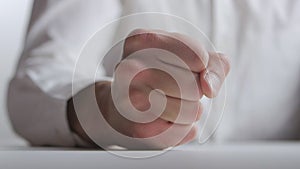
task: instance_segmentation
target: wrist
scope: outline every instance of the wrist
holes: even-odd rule
[[[81,96],[82,94],[80,93],[95,93],[96,98],[98,105],[101,110],[101,112],[106,112],[108,108],[107,108],[106,104],[107,106],[108,99],[110,92],[110,82],[96,82],[95,84],[84,89],[67,101],[67,117],[71,131],[73,132],[80,138],[84,141],[96,147],[98,146],[90,139],[90,138],[86,133],[80,123],[79,119],[78,119],[74,104],[73,99],[77,97],[83,97]],[[81,100],[80,105],[81,108],[83,106],[83,109],[88,110],[88,105],[89,99],[82,98],[78,98]],[[86,116],[90,116],[88,115],[92,113],[87,111],[83,114]],[[103,117],[104,115],[108,113],[103,113]],[[85,104],[87,108],[84,108]]]
[[[112,110],[111,109],[111,82],[107,82],[108,81],[104,82],[96,82],[95,85],[95,94],[98,106],[100,110],[100,111],[105,119],[107,120],[108,116]]]

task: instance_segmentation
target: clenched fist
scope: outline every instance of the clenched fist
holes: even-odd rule
[[[203,108],[200,101],[203,95],[211,98],[217,95],[225,78],[229,71],[230,65],[227,57],[222,54],[218,53],[209,52],[204,49],[199,42],[192,38],[178,33],[174,33],[157,30],[143,30],[139,29],[131,32],[124,42],[122,59],[115,69],[114,77],[112,82],[97,82],[95,85],[95,91],[98,105],[103,116],[110,126],[120,133],[132,138],[158,138],[153,139],[149,139],[143,144],[145,149],[161,149],[186,143],[194,139],[197,134],[197,129],[194,123],[200,119]],[[72,103],[70,99],[68,112],[71,128],[80,136],[87,141],[91,141],[80,125],[77,118]],[[168,134],[162,135],[161,134],[172,128]],[[121,146],[127,147],[126,143]],[[130,148],[135,148],[131,144]]]

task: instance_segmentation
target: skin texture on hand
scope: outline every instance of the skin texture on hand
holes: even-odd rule
[[[176,128],[176,134],[184,134],[183,140],[175,140],[171,137],[160,138],[158,143],[153,143],[154,148],[162,149],[186,143],[193,140],[197,134],[197,129],[194,123],[200,119],[203,108],[200,99],[204,95],[210,98],[216,97],[230,68],[229,60],[225,55],[206,51],[198,41],[184,35],[157,30],[143,30],[139,29],[132,32],[125,40],[123,51],[123,58],[117,67],[120,71],[116,71],[113,82],[97,82],[95,85],[95,90],[97,102],[102,114],[109,125],[119,132],[130,137],[137,138],[147,138],[156,136],[170,128],[172,126]],[[185,77],[190,71],[196,83],[197,89],[183,94],[175,78],[163,71],[158,69],[146,69],[138,73],[132,80],[129,87],[129,95],[130,103],[138,110],[142,112],[148,110],[151,106],[149,99],[150,94],[155,95],[155,100],[159,103],[166,99],[166,103],[165,108],[160,116],[153,121],[146,123],[141,123],[132,121],[124,117],[118,110],[119,103],[115,103],[111,91],[113,85],[119,94],[124,90],[122,84],[123,78],[131,72],[147,67],[147,62],[133,58],[128,58],[139,51],[152,48],[164,50],[174,54],[182,60],[188,67],[184,66],[172,59],[172,57],[164,55],[154,58],[152,52],[146,53],[146,57],[150,57],[154,59],[160,64],[181,75],[186,85],[190,85],[192,90],[194,81],[186,81]],[[68,103],[68,118],[72,129],[85,140],[92,143],[80,125],[73,108],[71,100]],[[177,120],[179,115],[184,104],[186,108],[183,113],[186,118]],[[129,98],[120,95],[118,99],[125,100]],[[125,66],[122,61],[130,60]],[[188,128],[190,132],[186,132]]]

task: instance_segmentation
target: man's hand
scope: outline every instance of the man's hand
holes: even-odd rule
[[[161,138],[149,147],[157,148],[161,149],[186,143],[194,139],[197,134],[197,129],[194,122],[200,119],[203,108],[199,101],[204,94],[210,98],[215,97],[218,93],[225,78],[229,71],[230,67],[228,59],[223,54],[208,52],[202,47],[200,43],[182,34],[159,31],[135,30],[125,40],[123,51],[123,59],[116,68],[113,83],[101,82],[96,83],[96,95],[98,104],[103,116],[112,127],[119,132],[130,137],[137,138],[147,138],[156,136],[173,126],[176,130],[176,135],[183,135],[182,140],[176,140],[177,137],[170,136]],[[149,100],[150,93],[154,96],[156,104],[162,103],[166,100],[165,108],[159,116],[153,121],[146,123],[135,122],[124,117],[118,110],[118,104],[122,104],[123,111],[127,111],[123,106],[129,102],[139,111],[144,112],[150,109],[152,104]],[[149,66],[145,60],[130,56],[147,49],[150,49],[145,57],[149,57],[173,72],[183,79],[175,79],[167,72],[157,69],[144,69]],[[129,92],[129,97],[122,95],[118,96],[118,103],[114,102],[111,90],[113,85],[115,93],[124,93],[124,87],[123,83],[128,74],[133,71],[140,72],[130,81]],[[72,120],[71,127],[86,140],[89,140],[78,123],[75,118],[68,118]],[[149,52],[152,49],[159,49],[167,51],[175,56],[164,53],[159,56],[154,58],[153,53]],[[189,89],[184,94],[181,87],[177,82],[181,80],[186,85],[182,88]],[[178,62],[175,57],[178,57],[184,64]],[[146,112],[154,115],[158,112]],[[183,113],[182,118],[179,118],[179,113]],[[193,78],[185,78],[191,74]],[[125,64],[122,62],[126,60],[130,60]]]

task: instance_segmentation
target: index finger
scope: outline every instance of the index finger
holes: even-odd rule
[[[130,33],[126,40],[125,39],[123,58],[124,58],[137,51],[150,48],[156,48],[166,50],[173,53],[185,62],[190,69],[189,71],[198,72],[198,73],[204,70],[208,62],[209,58],[208,52],[201,46],[199,42],[185,35],[180,34],[176,33],[171,33],[159,30],[151,30],[137,29]],[[176,63],[176,59],[171,60],[163,56],[159,58],[162,62],[179,67],[184,68],[181,64]]]

